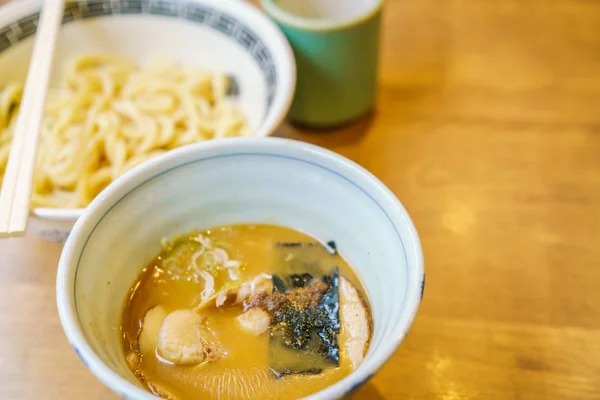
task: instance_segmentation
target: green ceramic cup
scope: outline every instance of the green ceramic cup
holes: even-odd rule
[[[377,85],[381,12],[383,0],[261,0],[265,12],[277,23],[288,39],[294,51],[297,67],[297,86],[295,96],[288,116],[291,121],[314,127],[330,127],[350,122],[371,110],[374,104]]]

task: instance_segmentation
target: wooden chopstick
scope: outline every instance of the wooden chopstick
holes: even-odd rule
[[[64,0],[45,0],[40,17],[33,50],[19,113],[16,124],[10,153],[0,194],[0,237],[20,236],[25,233],[27,226],[36,161],[37,147],[39,139],[39,134],[57,34],[62,22],[62,18],[64,10]]]

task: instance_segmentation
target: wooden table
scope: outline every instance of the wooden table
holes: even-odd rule
[[[359,162],[387,183],[410,211],[422,238],[428,282],[422,307],[411,332],[395,356],[359,394],[358,399],[520,399],[600,399],[600,2],[589,0],[387,0],[380,91],[376,113],[355,125],[331,132],[305,132],[285,126],[279,134],[327,146]],[[55,273],[61,247],[31,237],[0,242],[0,399],[115,399],[76,358],[64,337],[55,307]]]

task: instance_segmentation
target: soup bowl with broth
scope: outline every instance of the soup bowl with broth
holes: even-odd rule
[[[132,169],[107,187],[83,213],[65,244],[57,276],[57,297],[60,319],[69,341],[85,365],[107,386],[127,399],[230,398],[234,399],[271,398],[339,399],[352,392],[371,377],[391,357],[407,333],[417,311],[424,288],[423,259],[418,235],[405,209],[390,190],[362,167],[328,150],[300,142],[276,138],[241,138],[202,142],[177,149]]]
[[[62,27],[58,34],[49,91],[46,101],[32,201],[32,215],[28,230],[50,241],[63,242],[88,203],[108,184],[130,168],[156,155],[193,142],[232,136],[269,136],[286,116],[294,93],[296,79],[294,57],[287,41],[276,25],[259,10],[246,2],[237,0],[138,0],[134,1],[80,0],[66,3]],[[42,0],[11,1],[0,7],[0,183],[4,172],[33,44]]]

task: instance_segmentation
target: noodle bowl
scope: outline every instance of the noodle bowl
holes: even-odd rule
[[[72,127],[60,129],[57,136],[52,135],[51,147],[42,143],[38,149],[42,172],[37,169],[35,193],[28,231],[51,241],[63,242],[87,203],[109,182],[133,166],[179,145],[224,136],[270,136],[285,118],[293,96],[296,76],[293,54],[284,36],[268,18],[254,7],[244,2],[204,0],[114,2],[110,0],[82,1],[66,3],[62,29],[58,34],[42,136],[46,128],[57,125],[59,113],[67,121],[77,121]],[[92,70],[100,57],[105,70],[110,68],[128,71],[130,79],[164,67],[185,75],[199,73],[209,74],[210,89],[222,93],[231,79],[235,81],[235,93],[215,103],[209,94],[198,93],[199,87],[187,93],[196,97],[206,97],[215,116],[212,124],[194,120],[194,115],[200,115],[206,104],[201,100],[192,101],[196,110],[190,112],[180,94],[173,95],[174,88],[169,82],[166,93],[156,85],[151,89],[146,86],[138,93],[124,93],[117,83],[123,81],[119,74],[112,82],[118,90],[101,110],[88,110],[101,117],[85,127],[87,111],[68,117],[64,108],[75,108],[74,87],[69,70],[76,65]],[[12,122],[6,116],[14,114],[25,77],[42,0],[23,0],[0,6],[0,93],[0,102],[8,98],[8,104],[0,103],[0,165],[6,158]],[[104,79],[93,78],[93,100],[101,104],[100,94],[107,85]],[[173,122],[175,126],[174,136],[168,142],[169,128]],[[174,102],[180,109],[176,112],[166,112]],[[171,78],[158,74],[159,82],[166,82]],[[155,54],[163,55],[163,60],[151,59]],[[143,140],[138,129],[144,129]],[[80,143],[69,140],[80,137]],[[85,165],[92,170],[81,171]],[[75,153],[74,160],[66,155]],[[43,163],[42,158],[54,161]]]

